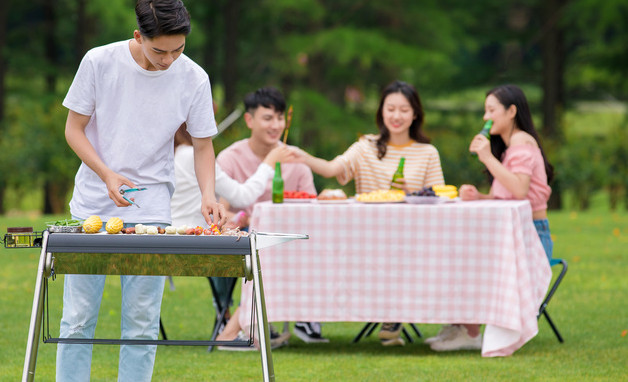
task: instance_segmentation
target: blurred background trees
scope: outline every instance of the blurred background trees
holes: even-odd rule
[[[482,167],[466,153],[469,140],[481,127],[485,91],[506,82],[522,85],[529,99],[547,151],[557,170],[553,206],[561,207],[561,194],[570,194],[578,208],[586,208],[592,193],[606,189],[613,209],[628,198],[626,159],[628,76],[628,2],[624,0],[522,0],[511,2],[492,0],[389,0],[385,2],[360,0],[186,0],[194,24],[184,52],[205,68],[211,78],[220,120],[241,104],[244,94],[261,86],[277,86],[295,108],[289,142],[328,159],[343,152],[361,134],[376,132],[374,120],[380,89],[395,78],[410,82],[419,89],[426,111],[426,132],[440,151],[447,184],[485,183]],[[4,0],[0,4],[0,167],[0,212],[18,207],[20,197],[38,190],[38,208],[47,213],[64,213],[79,161],[66,145],[63,134],[67,111],[60,105],[81,59],[88,48],[132,37],[135,27],[134,0],[35,0],[28,2]],[[242,119],[215,140],[216,151],[249,134]],[[316,178],[317,188],[338,187],[334,179]]]

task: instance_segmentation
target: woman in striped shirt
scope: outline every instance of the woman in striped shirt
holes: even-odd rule
[[[315,157],[297,148],[299,158],[315,172],[325,177],[336,177],[340,184],[345,185],[351,180],[355,180],[356,194],[391,188],[391,182],[401,157],[405,157],[404,178],[397,180],[397,187],[409,193],[429,186],[445,184],[438,151],[433,145],[429,144],[430,140],[422,132],[424,113],[418,93],[412,85],[399,81],[394,81],[383,90],[375,120],[379,130],[379,135],[364,135],[356,142],[352,144],[346,152],[330,161]],[[379,336],[384,346],[405,344],[400,335],[401,323],[383,323]]]
[[[412,85],[399,81],[394,81],[383,90],[376,116],[376,122],[380,133],[378,135],[368,134],[363,136],[356,142],[352,144],[346,152],[330,161],[312,156],[299,149],[299,156],[313,171],[325,177],[336,177],[340,184],[345,185],[351,180],[355,180],[356,193],[363,193],[383,189],[390,189],[392,178],[401,157],[405,157],[404,178],[399,181],[399,187],[408,192],[434,185],[445,184],[438,151],[433,145],[429,144],[430,140],[422,132],[424,113],[418,93]]]

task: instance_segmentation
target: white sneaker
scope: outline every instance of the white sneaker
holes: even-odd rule
[[[391,339],[384,339],[380,340],[382,345],[385,346],[403,346],[406,344],[405,343],[404,339],[400,336],[399,337]]]
[[[400,337],[401,332],[403,328],[401,323],[382,323],[380,330],[377,337],[381,340],[395,340]]]
[[[467,350],[478,350],[482,348],[482,335],[480,334],[475,337],[470,337],[465,327],[461,325],[459,330],[457,331],[457,335],[451,338],[445,340],[441,340],[434,342],[430,345],[431,349],[435,351],[444,351]]]
[[[424,340],[424,343],[431,344],[437,341],[446,340],[451,338],[455,336],[459,330],[460,325],[453,325],[449,324],[447,325],[443,325],[440,330],[436,336],[430,337]]]

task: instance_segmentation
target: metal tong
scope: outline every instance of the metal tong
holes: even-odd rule
[[[119,191],[122,196],[125,200],[131,204],[136,206],[136,207],[140,208],[140,206],[135,202],[131,200],[125,196],[124,195],[129,192],[133,192],[146,190],[148,188],[142,187],[144,188],[136,188],[120,189]]]

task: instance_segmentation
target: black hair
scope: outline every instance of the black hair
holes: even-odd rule
[[[409,134],[412,139],[420,143],[429,143],[430,139],[422,133],[422,128],[424,121],[424,113],[421,101],[418,93],[414,86],[401,81],[394,81],[385,87],[382,93],[378,109],[376,115],[376,121],[380,134],[376,144],[378,151],[378,158],[381,159],[385,156],[387,149],[387,145],[390,139],[390,133],[383,120],[383,110],[384,102],[387,96],[393,93],[399,93],[403,94],[410,104],[413,109],[415,117],[410,126],[409,130]]]
[[[191,30],[190,16],[185,6],[181,0],[138,0],[135,7],[136,17],[139,31],[142,36],[149,38],[153,38],[164,35],[183,35],[188,36]]]
[[[515,125],[521,130],[527,133],[533,137],[539,146],[544,162],[548,184],[553,180],[554,174],[553,166],[549,162],[542,148],[540,139],[534,125],[528,102],[522,90],[517,85],[502,85],[492,89],[487,92],[486,96],[492,95],[507,109],[513,104],[516,108],[517,112],[514,119]],[[500,135],[491,135],[491,150],[494,156],[501,160],[503,154],[507,147]],[[492,184],[493,176],[488,172],[489,179]]]
[[[260,106],[273,109],[278,113],[283,113],[286,109],[286,103],[283,94],[275,88],[271,87],[264,87],[247,94],[244,99],[244,104],[246,112],[252,113]]]

